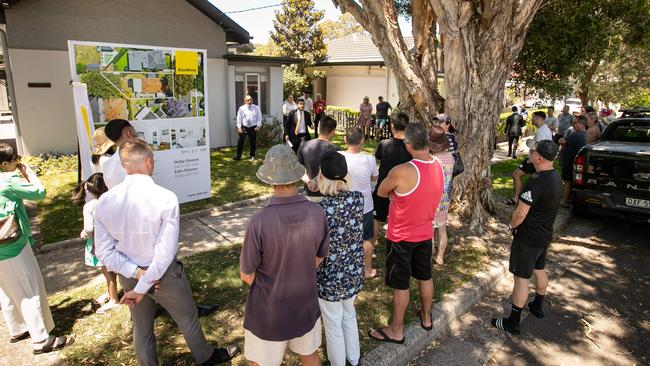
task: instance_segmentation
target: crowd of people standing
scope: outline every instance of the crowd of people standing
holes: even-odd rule
[[[388,324],[368,331],[368,336],[377,341],[404,344],[404,317],[410,303],[410,278],[417,280],[420,298],[417,313],[422,329],[432,330],[431,310],[434,296],[432,265],[443,265],[447,241],[446,227],[453,181],[460,155],[449,116],[440,114],[431,128],[412,121],[403,113],[388,115],[392,107],[380,97],[377,106],[377,128],[389,125],[393,137],[380,141],[373,156],[362,152],[372,106],[367,97],[361,105],[358,125],[345,130],[345,150],[332,143],[339,122],[325,113],[326,104],[319,94],[313,102],[306,92],[296,103],[290,95],[283,107],[283,143],[270,148],[255,176],[273,189],[273,197],[248,222],[240,256],[240,278],[250,286],[244,314],[244,357],[253,365],[281,365],[286,348],[299,355],[303,365],[319,365],[323,330],[326,338],[328,358],[332,365],[360,364],[359,332],[354,302],[365,282],[383,275],[384,282],[392,291],[392,314]],[[138,137],[128,120],[114,120],[95,132],[94,173],[77,187],[73,200],[84,207],[82,238],[86,239],[85,263],[102,269],[108,290],[97,313],[108,313],[120,303],[130,307],[135,355],[140,365],[158,365],[154,324],[157,303],[176,321],[197,364],[212,365],[228,361],[240,353],[237,345],[218,347],[207,342],[198,318],[206,309],[196,305],[181,262],[177,260],[180,217],[177,195],[153,182],[154,161],[151,147]],[[527,307],[540,318],[547,284],[545,262],[554,220],[562,198],[566,201],[566,186],[563,194],[560,181],[570,181],[568,163],[601,124],[591,112],[569,118],[565,110],[556,118],[550,109],[531,114],[536,130],[528,159],[514,172],[515,196],[508,202],[516,206],[511,223],[514,238],[509,267],[515,278],[511,316],[491,321],[496,328],[519,334],[519,319],[527,297],[528,278],[535,277],[536,297]],[[11,146],[0,144],[0,202],[4,208],[1,224],[18,226],[0,239],[12,242],[0,247],[0,300],[13,343],[31,336],[35,354],[60,349],[73,341],[71,337],[48,334],[54,328],[40,271],[31,250],[32,239],[22,199],[43,199],[45,192],[37,177],[23,164]],[[255,159],[255,135],[261,124],[261,114],[248,95],[238,113],[236,126],[240,135],[235,160],[240,160],[246,135],[251,141],[250,158]],[[524,119],[515,109],[505,124],[513,159]],[[28,285],[16,290],[5,266],[18,267],[31,278]],[[384,226],[387,255],[384,266],[374,266],[375,248]],[[562,176],[553,170],[553,161],[559,156]],[[118,298],[117,283],[125,290],[122,299]],[[532,175],[525,185],[520,182],[525,174]],[[298,181],[303,183],[303,194],[297,188]],[[317,136],[312,138],[308,129],[315,129]]]

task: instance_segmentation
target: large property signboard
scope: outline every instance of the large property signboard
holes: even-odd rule
[[[159,184],[175,192],[181,203],[210,197],[210,163],[208,123],[206,69],[206,50],[182,49],[176,48],[75,41],[68,41],[72,80],[86,84],[92,120],[97,128],[114,119],[125,119],[130,121],[137,131],[138,137],[148,142],[154,151],[155,167],[153,178]]]

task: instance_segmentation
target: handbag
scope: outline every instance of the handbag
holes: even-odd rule
[[[17,240],[20,236],[20,232],[18,224],[14,213],[13,213],[1,219],[0,220],[0,245],[5,244],[9,244]]]
[[[455,161],[453,168],[452,178],[464,172],[464,165],[460,155],[458,152],[454,152],[453,154]]]

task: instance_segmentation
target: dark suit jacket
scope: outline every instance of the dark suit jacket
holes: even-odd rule
[[[293,110],[288,115],[284,124],[284,136],[289,136],[290,141],[293,143],[298,139],[295,133],[297,120],[296,119],[296,114],[299,110]],[[305,125],[309,127],[313,128],[312,118],[310,113],[304,110]],[[311,138],[308,128],[307,130],[307,135],[305,139],[308,140]]]

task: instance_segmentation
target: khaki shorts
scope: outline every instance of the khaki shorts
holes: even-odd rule
[[[284,357],[285,349],[288,347],[293,352],[299,355],[307,356],[312,354],[318,350],[321,344],[322,330],[321,321],[320,316],[311,331],[300,337],[291,339],[286,341],[268,341],[259,338],[249,331],[245,329],[244,336],[244,356],[248,361],[255,362],[261,366],[274,366],[281,365]]]

